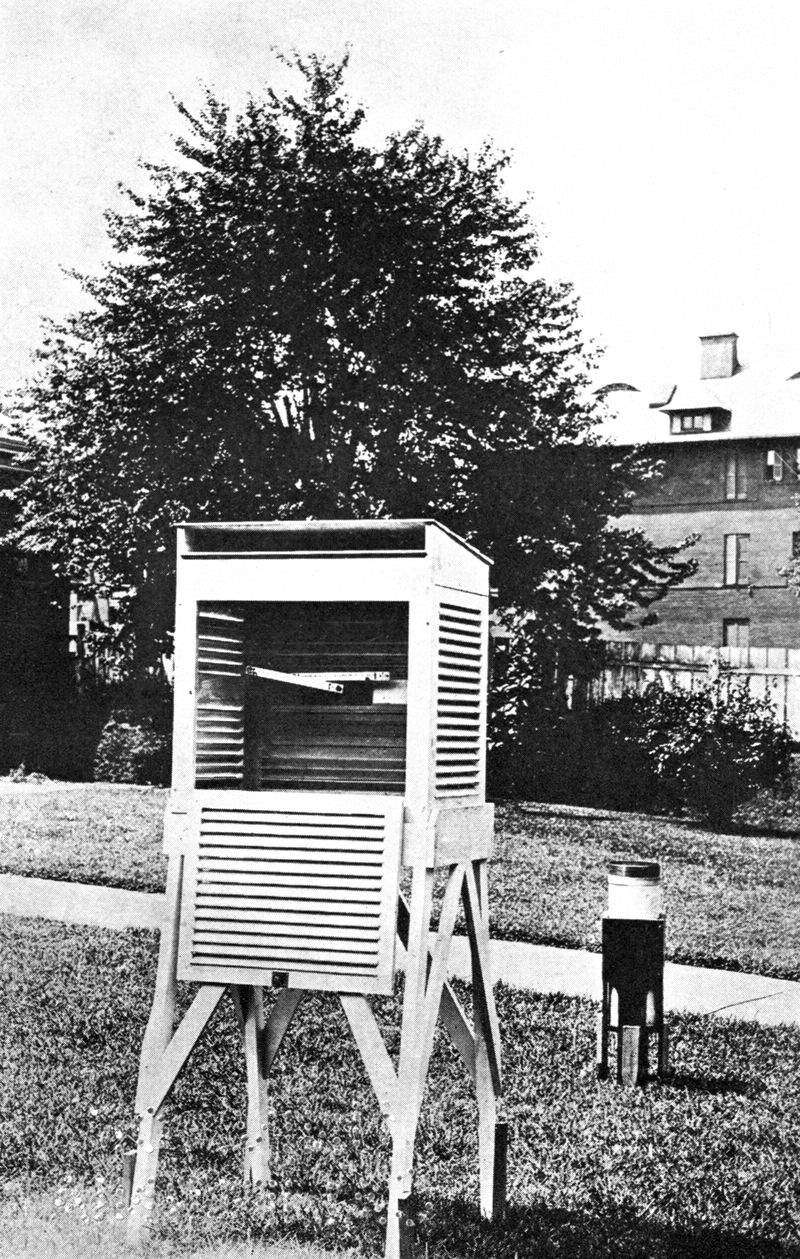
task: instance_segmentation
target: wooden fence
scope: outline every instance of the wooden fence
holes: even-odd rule
[[[650,682],[660,682],[666,689],[677,688],[693,689],[706,683],[710,676],[718,676],[725,686],[745,680],[751,694],[772,703],[779,718],[789,729],[794,739],[800,741],[800,648],[717,647],[629,642],[608,642],[605,648],[604,668],[588,683],[587,700],[594,704],[608,698],[617,698],[627,691],[641,693]]]

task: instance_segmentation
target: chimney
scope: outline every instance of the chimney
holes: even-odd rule
[[[737,353],[737,342],[738,338],[736,333],[726,333],[700,337],[701,351],[700,379],[726,378],[735,375],[739,368]]]

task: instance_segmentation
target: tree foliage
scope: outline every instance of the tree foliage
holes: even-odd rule
[[[33,472],[18,492],[17,544],[47,548],[71,579],[136,591],[127,619],[140,653],[153,657],[172,621],[173,525],[189,518],[436,517],[490,553],[508,620],[544,660],[543,644],[587,643],[600,616],[615,624],[686,573],[675,549],[656,549],[639,533],[608,526],[624,510],[643,466],[635,457],[601,449],[591,438],[600,405],[588,389],[590,355],[582,340],[572,291],[541,276],[538,238],[526,207],[503,189],[507,157],[486,145],[473,155],[454,153],[419,125],[376,146],[361,139],[362,110],[349,105],[344,86],[346,67],[312,57],[291,62],[303,88],[299,95],[268,90],[235,114],[209,90],[196,113],[178,103],[183,129],[170,165],[143,164],[147,191],[127,190],[125,210],[107,215],[112,258],[97,276],[80,278],[88,300],[81,311],[50,331],[21,411],[33,425],[28,459]]]

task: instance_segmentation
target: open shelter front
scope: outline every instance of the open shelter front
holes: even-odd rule
[[[195,741],[195,784],[198,789],[242,787],[247,790],[323,790],[404,794],[406,721],[408,682],[408,604],[404,602],[251,602],[227,603],[206,601],[198,605]]]

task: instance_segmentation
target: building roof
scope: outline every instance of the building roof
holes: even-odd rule
[[[733,376],[681,382],[673,390],[660,388],[652,398],[642,391],[612,389],[603,395],[607,416],[600,429],[600,435],[612,445],[714,442],[761,438],[790,438],[800,443],[800,373],[787,379],[774,373],[741,366]],[[683,411],[706,412],[720,409],[730,413],[730,424],[723,429],[709,433],[670,433],[670,415]]]

